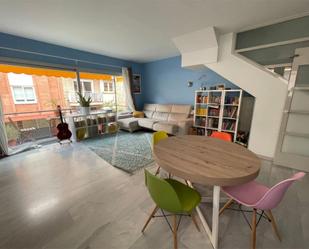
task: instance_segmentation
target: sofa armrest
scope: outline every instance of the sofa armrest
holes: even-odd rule
[[[120,119],[130,118],[133,117],[132,113],[121,113],[119,114],[118,114],[117,118]]]
[[[179,130],[178,131],[178,135],[185,135],[189,134],[189,130],[193,125],[193,119],[191,118],[186,118],[188,119],[180,120],[177,122]]]

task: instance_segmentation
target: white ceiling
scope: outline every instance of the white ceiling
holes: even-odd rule
[[[250,26],[274,21],[289,16],[295,15],[309,11],[309,0],[170,0],[0,0],[0,31],[69,47],[120,58],[143,62],[169,57],[179,54],[172,41],[174,37],[210,26],[214,26],[222,33],[237,31]]]

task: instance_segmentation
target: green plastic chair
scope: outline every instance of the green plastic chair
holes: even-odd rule
[[[168,134],[166,132],[162,131],[156,131],[158,132],[154,132],[152,138],[152,148],[154,148],[154,144],[155,145],[160,141],[164,139],[168,138]],[[159,165],[156,171],[155,175],[158,175],[160,171],[160,167]]]
[[[154,209],[149,217],[146,222],[142,230],[144,232],[148,224],[152,218],[156,217],[155,215],[159,208],[161,209],[163,216],[166,220],[173,233],[174,241],[174,248],[177,249],[177,232],[180,221],[182,215],[190,215],[198,231],[200,231],[197,223],[193,213],[194,210],[201,200],[200,194],[195,190],[176,180],[172,179],[162,179],[156,176],[151,174],[149,171],[145,170],[145,183],[147,187],[151,197],[156,205]],[[164,211],[171,213],[173,217],[173,229],[166,217],[167,216]],[[177,225],[177,215],[180,215],[180,218]]]

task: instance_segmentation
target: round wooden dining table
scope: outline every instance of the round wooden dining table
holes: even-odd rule
[[[243,184],[255,179],[258,176],[261,164],[260,159],[252,152],[244,147],[237,144],[205,136],[183,135],[185,136],[175,136],[162,140],[154,146],[153,151],[154,158],[157,164],[171,174],[189,181],[190,185],[193,187],[191,183],[196,183],[213,186],[213,204],[212,227],[209,226],[199,207],[197,208],[197,212],[214,248],[218,248],[219,215],[220,195],[220,190],[221,186],[230,186]]]

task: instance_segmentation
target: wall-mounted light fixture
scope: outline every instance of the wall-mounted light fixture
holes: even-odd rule
[[[189,86],[187,87],[192,87],[193,85],[193,81],[188,81],[187,85]]]

